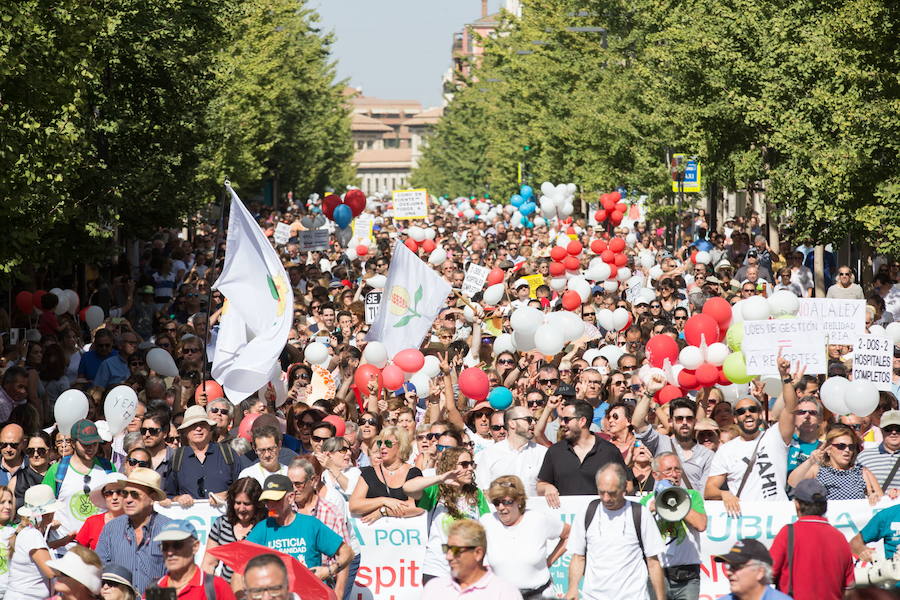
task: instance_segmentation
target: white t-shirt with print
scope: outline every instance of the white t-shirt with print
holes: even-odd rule
[[[84,489],[93,487],[99,481],[106,480],[106,472],[95,459],[90,471],[86,474],[78,471],[74,465],[70,463],[60,487],[58,498],[64,505],[63,509],[55,513],[55,519],[61,523],[61,527],[57,532],[61,535],[78,532],[86,519],[101,511],[90,500],[88,494],[84,494]]]
[[[47,581],[42,575],[36,564],[32,559],[31,552],[40,549],[50,550],[41,532],[33,527],[25,527],[16,537],[14,553],[9,565],[9,580],[11,587],[7,589],[4,600],[42,600],[50,596]]]
[[[238,479],[249,477],[254,479],[260,483],[263,486],[267,477],[274,474],[287,475],[288,467],[285,465],[280,464],[278,469],[275,473],[268,471],[262,467],[261,463],[257,462],[245,468],[239,473]]]
[[[788,446],[784,441],[777,425],[763,432],[762,437],[747,441],[740,437],[731,440],[719,447],[712,461],[709,476],[726,475],[729,490],[736,496],[758,440],[759,444],[756,461],[739,498],[746,501],[781,500],[788,500],[785,491],[787,475],[787,458]]]

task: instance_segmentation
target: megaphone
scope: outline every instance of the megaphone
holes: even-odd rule
[[[690,510],[691,504],[690,496],[684,488],[673,486],[669,481],[662,481],[658,483],[665,485],[657,485],[655,498],[656,512],[659,517],[665,521],[676,522],[680,521],[685,518]]]

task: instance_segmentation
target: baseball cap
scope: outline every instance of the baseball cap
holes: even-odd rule
[[[263,491],[260,496],[260,500],[281,500],[288,492],[292,491],[293,487],[291,480],[287,476],[279,474],[274,474],[267,477],[263,486]]]
[[[646,296],[640,295],[634,300],[634,306],[645,305],[649,305],[650,303]]]
[[[73,440],[78,441],[84,444],[91,444],[103,441],[94,422],[87,419],[81,419],[74,424],[71,429]]]
[[[824,485],[815,479],[803,479],[797,486],[793,488],[793,497],[797,500],[808,503],[816,501],[821,501],[827,499],[828,492]]]
[[[883,429],[889,425],[900,426],[900,411],[896,410],[889,410],[891,411],[886,411],[882,414],[879,427]]]
[[[556,390],[556,394],[561,396],[568,397],[576,397],[576,391],[574,387],[568,384],[561,383]]]
[[[153,539],[154,542],[175,541],[181,541],[192,537],[197,539],[197,533],[195,527],[187,520],[174,520],[164,525],[159,532]]]
[[[744,564],[752,560],[758,560],[772,566],[773,561],[768,549],[759,541],[751,539],[740,539],[734,545],[727,554],[714,556],[715,562],[722,562],[734,565]]]
[[[695,423],[694,431],[719,431],[719,427],[717,423],[712,419],[708,418],[702,418]]]

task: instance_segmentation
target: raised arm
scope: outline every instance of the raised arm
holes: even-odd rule
[[[647,424],[647,416],[650,410],[652,401],[654,396],[666,383],[665,379],[660,373],[654,373],[646,383],[646,389],[638,401],[632,417],[632,423],[635,431],[642,432]]]
[[[794,431],[794,413],[797,407],[797,397],[790,371],[790,362],[781,356],[781,351],[779,350],[777,361],[779,373],[783,383],[782,388],[782,397],[784,401],[784,406],[778,419],[778,425],[781,436],[785,444],[790,445]],[[802,377],[804,367],[798,367],[799,376]]]

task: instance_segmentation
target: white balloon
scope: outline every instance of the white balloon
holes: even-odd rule
[[[376,275],[371,277],[366,280],[366,283],[373,288],[382,289],[385,287],[387,280],[386,276],[382,275]]]
[[[776,398],[780,396],[783,390],[783,384],[779,376],[764,376],[759,379],[763,384],[766,394],[771,398]]]
[[[566,196],[562,195],[558,195],[554,197],[554,202],[555,206],[557,209],[561,209],[567,202],[567,200]]]
[[[611,331],[615,330],[615,323],[612,310],[604,308],[596,312],[596,323],[603,329],[607,331]]]
[[[534,218],[534,223],[535,227],[539,227],[548,225],[544,217],[543,217],[538,216]]]
[[[504,283],[499,283],[490,286],[486,289],[483,295],[483,301],[489,305],[497,305],[502,299],[506,288]]]
[[[557,278],[552,278],[548,284],[551,289],[555,291],[560,291],[565,289],[567,283],[567,279],[563,277]]]
[[[55,291],[48,292],[56,296],[57,300],[58,300],[57,305],[53,308],[53,312],[57,315],[61,315],[67,312],[68,306],[68,300],[66,296],[64,291],[58,288],[54,288]]]
[[[873,335],[877,335],[885,337],[889,337],[884,327],[880,325],[874,324],[869,327],[869,334]]]
[[[475,314],[473,310],[467,304],[463,309],[463,315],[467,322],[471,323],[474,322]]]
[[[663,369],[652,367],[650,364],[642,366],[638,374],[641,381],[642,381],[646,387],[652,380],[661,378],[663,380],[667,380],[666,373]]]
[[[464,217],[468,220],[469,220],[473,219],[476,215],[474,209],[469,208],[463,211],[463,213]]]
[[[54,417],[59,431],[65,435],[71,435],[71,428],[73,424],[79,420],[87,418],[89,410],[89,403],[87,397],[82,391],[75,389],[69,389],[59,395],[54,406]]]
[[[540,200],[540,205],[541,211],[545,214],[555,214],[556,208],[553,198],[546,196],[542,196]]]
[[[327,346],[319,342],[312,342],[306,346],[304,357],[305,361],[311,365],[320,365],[329,361],[330,357]]]
[[[590,298],[591,294],[591,286],[583,276],[576,276],[569,279],[567,287],[570,290],[576,291],[579,295],[583,303],[587,302]]]
[[[894,345],[900,345],[900,321],[895,321],[890,323],[885,327],[885,331],[887,335],[887,337],[893,341]]]
[[[584,352],[582,356],[583,360],[588,363],[589,366],[593,364],[593,360],[600,355],[600,351],[595,348],[591,348]]]
[[[379,369],[383,368],[387,365],[388,359],[388,355],[387,350],[383,343],[378,341],[372,341],[367,343],[362,353],[362,358],[365,362],[374,366]]]
[[[150,349],[147,354],[145,360],[148,367],[156,373],[165,377],[173,377],[178,376],[179,370],[170,353],[162,348],[156,347]]]
[[[648,304],[652,304],[652,303],[656,298],[656,294],[653,289],[647,288],[642,288],[638,294],[638,297],[647,301]]]
[[[782,316],[792,315],[796,315],[799,310],[799,298],[789,290],[783,289],[775,292],[767,300],[771,316],[774,318],[778,318]]]
[[[424,368],[409,378],[409,382],[415,387],[416,393],[419,397],[424,398],[430,395],[430,378],[428,374],[424,372]]]
[[[596,281],[604,281],[608,279],[611,275],[611,269],[609,264],[605,263],[601,260],[594,269],[593,269]]]
[[[602,283],[602,286],[606,292],[611,293],[618,291],[619,285],[617,281],[611,280],[607,280]]]
[[[530,332],[514,331],[513,335],[513,339],[516,349],[521,352],[527,352],[535,349],[534,332]]]
[[[440,266],[447,258],[447,251],[438,245],[431,253],[429,257],[429,264],[436,266]]]
[[[758,296],[752,296],[743,300],[741,311],[744,319],[749,321],[754,320],[765,320],[769,318],[770,314],[770,310],[769,305],[765,298]]]
[[[695,346],[686,346],[680,351],[678,360],[681,365],[690,370],[694,370],[703,363],[703,357],[700,348]]]
[[[616,279],[620,282],[624,282],[630,279],[632,275],[630,268],[626,267],[620,267],[617,272]]]
[[[585,323],[576,313],[569,311],[557,311],[551,315],[559,315],[558,319],[564,332],[564,336],[567,341],[573,341],[579,339],[584,335]]]
[[[663,274],[662,267],[659,265],[654,265],[649,268],[649,275],[651,279],[656,280],[660,279]]]
[[[135,391],[130,386],[124,385],[120,385],[113,388],[107,395],[104,402],[104,414],[110,431],[114,436],[121,432],[133,419],[136,413],[138,398]]]
[[[104,313],[102,308],[93,304],[87,308],[85,312],[85,320],[90,330],[94,330],[102,325],[104,318]]]
[[[627,326],[631,318],[631,315],[626,308],[615,308],[612,314],[613,316],[613,324],[616,331],[621,331]]]
[[[565,343],[564,334],[561,328],[556,327],[551,324],[543,324],[537,330],[534,335],[534,342],[537,350],[543,354],[549,356],[553,356],[561,351]]]
[[[424,230],[425,234],[425,239],[429,239],[433,240],[436,236],[436,232],[434,228],[428,228]]]
[[[739,398],[747,397],[749,390],[748,384],[732,384],[727,386],[717,385],[716,387],[721,390],[726,401],[733,405],[737,402]]]
[[[495,356],[497,356],[504,352],[515,352],[515,347],[512,334],[508,333],[502,333],[494,340],[493,349]]]
[[[716,342],[707,347],[706,354],[706,361],[716,366],[722,365],[727,357],[730,353],[730,350],[726,344],[718,342]]]
[[[367,237],[360,240],[359,241],[359,245],[362,245],[370,248],[372,241]]]
[[[570,202],[566,202],[563,206],[558,209],[559,214],[561,218],[566,218],[573,214],[574,210],[574,205]]]
[[[732,317],[731,324],[738,322],[743,322],[745,319],[743,315],[743,306],[744,300],[738,300],[732,307]]]
[[[711,255],[706,251],[698,251],[694,258],[697,265],[698,264],[709,264],[711,261]]]
[[[510,324],[514,331],[520,331],[524,333],[534,333],[543,322],[544,316],[542,312],[532,307],[524,306],[515,309],[510,318]]]
[[[650,269],[655,263],[654,257],[651,253],[647,252],[642,252],[639,258],[640,263],[642,267],[646,269]]]
[[[825,380],[820,389],[820,397],[825,407],[833,413],[840,415],[846,415],[851,413],[846,401],[846,394],[848,390],[849,381],[845,377],[835,376]]]
[[[865,417],[871,414],[878,407],[879,397],[879,392],[875,384],[871,381],[860,379],[855,379],[848,382],[845,388],[845,403],[850,412],[861,417]]]
[[[67,306],[66,311],[73,315],[77,312],[79,305],[80,300],[77,293],[74,290],[68,289],[63,292],[66,299]]]
[[[416,226],[412,226],[408,228],[407,233],[412,239],[418,242],[421,242],[425,240],[425,231],[420,227]]]
[[[504,206],[504,212],[511,214],[517,210],[515,206],[509,204]]]
[[[620,347],[613,345],[607,345],[600,349],[599,355],[607,360],[611,368],[615,368],[617,361],[622,355],[626,353],[626,350]]]
[[[358,257],[358,255],[355,248],[351,246],[345,250],[345,254],[350,261],[356,260]]]
[[[575,194],[577,191],[577,185],[571,182],[566,184],[566,188],[567,194],[571,196]]]
[[[629,233],[628,235],[627,233],[625,240],[628,247],[634,247],[637,242],[637,238],[635,234],[633,233]]]
[[[555,193],[555,185],[548,181],[546,181],[541,184],[540,189],[543,194],[549,196]]]

